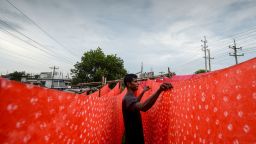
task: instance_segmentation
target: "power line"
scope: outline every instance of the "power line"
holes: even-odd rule
[[[227,53],[222,53],[223,56],[220,57],[220,56],[215,59],[214,63],[218,63],[216,62],[220,63],[218,62],[223,62],[224,59],[227,59],[231,57],[227,57],[229,56],[225,54]],[[243,51],[243,53],[247,53],[254,52],[256,51],[256,49],[254,50],[255,49],[251,50]]]
[[[222,51],[216,54],[219,55],[214,63],[219,62],[221,61],[223,64],[224,61],[223,60],[228,58],[228,54],[227,56],[228,50],[226,49],[224,49],[224,52]],[[192,65],[190,64],[200,59],[202,57],[197,57],[195,58],[194,58],[188,61],[187,62],[180,65],[181,68],[177,68],[180,70],[182,70],[186,68],[186,66],[184,66],[189,64]],[[254,52],[252,53],[256,52],[251,50],[249,51],[247,52]],[[195,67],[200,65],[196,64]],[[247,53],[246,51],[245,53]],[[221,56],[222,55],[224,56]]]
[[[252,43],[245,43],[247,44],[240,43],[240,45],[247,46],[245,45],[250,45],[256,43],[252,40],[249,41]],[[216,49],[214,50],[223,49],[224,49],[225,48],[226,50],[226,47],[220,47]],[[223,51],[224,50],[220,51],[217,53],[214,54],[217,55],[220,53],[223,53]],[[224,45],[226,44],[221,44]],[[249,37],[248,36],[248,38],[249,38]],[[244,38],[243,37],[243,39],[244,39]],[[240,38],[240,40],[241,40],[241,39]]]
[[[27,38],[35,43],[39,45],[42,45],[40,44],[27,36],[24,34],[13,28],[7,23],[0,18],[0,22],[8,26],[14,30],[14,31]],[[42,51],[46,53],[49,53],[44,49],[42,49],[38,47],[35,48],[42,50],[40,51]],[[6,31],[10,34],[11,33],[7,30],[4,31]],[[0,28],[5,29],[3,27]],[[13,35],[12,34],[12,36],[13,36]]]
[[[7,55],[13,56],[19,59],[21,59],[33,61],[34,60],[27,57],[22,56],[18,54],[14,55],[12,55],[12,53],[6,51],[4,52],[6,56]],[[35,67],[24,63],[20,63],[19,65],[23,65],[29,67],[33,69],[35,69]],[[8,59],[8,62],[12,61],[16,63],[18,62],[14,60],[17,60],[14,58],[10,58],[8,57],[7,61]],[[7,57],[0,57],[2,58],[0,59],[5,58]]]
[[[8,31],[9,30],[3,29],[3,27],[0,27],[1,28],[0,31],[1,31],[10,35],[17,39],[18,39],[23,42],[39,50],[40,51],[41,51],[47,54],[48,57],[49,55],[55,58],[55,55],[51,54],[53,53],[50,53],[44,49],[43,49],[32,44],[27,41],[26,41],[15,35]],[[63,60],[67,60],[65,61],[72,65],[74,64],[70,61],[66,59]]]
[[[256,52],[256,49],[252,50],[243,51],[243,53],[245,53]]]
[[[35,59],[35,57],[33,57],[30,55],[22,55],[18,53],[12,53],[14,52],[6,48],[2,48],[5,50],[2,52],[7,52],[7,55],[19,57],[19,58],[28,60],[34,62],[39,62],[41,64],[45,64],[45,61],[41,59]],[[11,44],[23,49],[23,50],[27,50],[28,49],[15,43],[9,41],[0,37],[1,40],[6,41],[9,43],[11,43]],[[0,31],[2,31],[1,28]],[[44,55],[47,56],[49,55]]]
[[[250,41],[251,43],[250,44],[254,43],[254,38],[250,38],[255,36],[255,34],[251,35],[249,35],[253,33],[251,32],[256,32],[255,30],[256,30],[256,29],[253,29],[254,30],[249,33],[249,34],[244,32],[244,35],[246,35],[240,38],[238,36],[234,36],[237,37],[240,42],[240,45],[244,45],[244,43],[246,43],[247,46],[249,44],[245,42],[247,42]],[[216,47],[218,48],[214,50],[222,49],[227,48],[222,46],[220,47],[216,45],[228,45],[231,43],[229,42],[225,42],[223,43],[219,43],[211,44],[211,47]],[[223,39],[226,41],[231,38],[227,38],[229,39]]]
[[[256,45],[256,42],[251,41],[253,42],[244,44],[242,43],[243,44],[240,43],[241,46],[245,47],[253,45]],[[216,53],[215,54],[215,55],[222,54],[224,49],[224,52],[227,50],[226,47],[221,47],[217,49],[222,49],[222,50]],[[243,50],[244,50],[244,49],[243,48]]]
[[[231,57],[228,57],[228,55],[226,55],[221,57],[215,58],[215,62],[214,60],[215,63],[220,62],[224,62],[222,61]]]
[[[216,52],[218,53],[214,53],[216,60],[214,63],[218,62],[222,62],[222,63],[226,61],[222,61],[229,58],[228,51],[228,49],[226,49],[226,46],[221,46],[220,48],[219,46],[217,50],[221,49],[223,50]],[[241,37],[240,40],[243,39],[247,39],[252,37],[253,35],[254,37],[254,31],[256,30],[254,26],[253,29],[248,30],[240,33],[236,33],[240,35],[235,37]],[[179,66],[178,70],[182,70],[188,67],[185,66],[189,65],[193,65],[192,64],[202,58],[200,57],[195,57],[191,58],[184,63],[180,65]],[[252,39],[251,43],[246,43],[246,45],[251,46],[251,45],[255,43],[254,42]],[[215,46],[216,44],[220,45],[224,45],[226,44],[220,43],[216,43],[215,41]],[[223,40],[221,41],[224,41],[231,40],[229,39],[231,38],[227,38]],[[232,42],[225,42],[229,44]],[[245,51],[245,49],[241,49],[244,51]],[[248,34],[249,33],[248,37],[246,34]],[[250,52],[255,52],[256,51],[252,51]],[[196,66],[199,66],[197,63]],[[233,37],[235,35],[234,33]],[[249,52],[251,51],[247,51]],[[244,35],[246,36],[243,36]]]
[[[45,52],[43,50],[32,44],[22,39],[17,36],[13,35],[13,34],[6,30],[0,29],[0,31],[5,32],[14,37],[17,39],[19,39],[19,40],[24,42],[25,43],[39,50]],[[70,65],[74,65],[72,63],[68,62]],[[46,56],[48,56],[47,54]]]
[[[13,34],[7,30],[6,30],[1,27],[0,28],[1,28],[0,31],[1,31],[10,35],[16,38],[17,39],[21,40],[22,41],[35,48],[41,51],[45,52],[45,50],[38,47],[28,42]],[[46,51],[46,53],[47,53],[47,52]]]
[[[242,51],[255,50],[256,50],[256,47],[248,47],[250,46],[247,47],[242,49]]]
[[[55,53],[55,52],[49,49],[45,48],[45,46],[33,39],[21,32],[14,28],[6,22],[0,18],[0,22],[4,24],[19,34],[25,37],[35,43],[45,49],[40,49],[39,47],[37,48],[52,56],[55,56],[52,54],[53,53]],[[65,57],[66,60],[72,63],[72,61]],[[53,52],[51,54],[50,52],[51,52]],[[49,52],[47,51],[51,51]]]
[[[248,35],[248,32],[251,33],[255,31],[256,31],[256,26],[253,26],[251,29],[244,31],[234,34],[232,34],[225,37],[227,38],[216,40],[217,41],[213,41],[212,45],[216,45],[214,44],[220,41],[225,41],[230,39],[230,37],[236,37],[234,38],[241,37],[244,35],[246,35],[244,36]]]
[[[242,40],[246,39],[246,40],[252,36],[254,36],[254,34],[256,31],[255,27],[252,28],[252,29],[239,33],[238,33],[230,36],[241,37],[240,40]],[[230,43],[231,42],[221,43],[216,43],[216,41],[214,45],[225,45]],[[218,53],[214,53],[218,55],[223,53],[223,51],[219,51]],[[194,61],[196,60],[200,58],[198,58],[196,59],[194,59],[187,62],[188,63],[192,62],[190,61]],[[227,47],[225,47],[218,47],[218,49],[223,49]],[[227,38],[221,41],[226,41],[231,38]],[[253,42],[249,44],[251,44],[255,43],[252,41],[250,42]],[[249,45],[248,43],[245,45]],[[242,43],[241,45],[243,45]],[[236,36],[237,35],[239,36]]]
[[[228,55],[228,50],[226,49],[222,49],[225,51],[223,52],[224,51],[219,52],[216,54],[214,55],[219,57],[216,58],[215,64],[217,62],[218,62],[224,58],[225,59],[229,58],[228,57],[227,53]],[[177,68],[181,70],[182,70],[186,68],[186,65],[190,64],[189,65],[194,62],[198,61],[201,57],[195,57],[191,59],[184,63],[180,65],[179,64],[180,68]],[[243,51],[246,49],[242,49]],[[225,48],[224,46],[223,48]],[[198,66],[197,64],[196,66]]]
[[[15,54],[11,51],[7,50],[3,51],[6,52],[4,53],[10,56],[14,56],[19,58],[28,60],[33,62],[37,62],[35,61],[39,62],[39,61],[39,60],[33,58],[35,57],[26,56],[16,53]],[[41,62],[43,65],[43,61],[40,61],[40,64]]]
[[[246,37],[238,39],[239,40],[240,44],[248,41],[253,41],[252,38],[248,36],[249,37]],[[227,45],[231,43],[230,42],[227,42],[223,43],[218,43],[218,45]],[[210,47],[212,47],[216,47],[217,46],[215,43],[215,46],[214,46],[214,45]],[[247,38],[251,38],[252,39],[249,39]],[[221,48],[223,48],[222,46]],[[229,37],[229,39],[230,39],[230,38]]]
[[[244,44],[239,44],[244,46],[242,47],[254,45],[256,48],[255,44],[256,46],[256,40],[255,42],[253,41],[250,43]]]
[[[247,50],[241,50],[244,52],[255,51],[256,49],[249,49]]]
[[[74,53],[68,49],[63,45],[59,42],[47,32],[40,26],[34,21],[30,18],[23,12],[12,3],[8,0],[5,0],[18,11],[24,16],[31,22],[46,35],[55,42],[59,45],[64,49],[68,51],[74,58],[76,57]]]

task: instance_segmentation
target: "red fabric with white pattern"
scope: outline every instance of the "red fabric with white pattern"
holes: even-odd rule
[[[120,143],[123,133],[123,128],[117,126],[113,127],[116,121],[114,121],[118,118],[118,122],[121,126],[122,120],[119,116],[123,113],[119,110],[118,114],[114,111],[120,102],[119,98],[121,90],[118,83],[115,88],[108,92],[108,88],[104,87],[102,91],[101,89],[100,96],[98,91],[88,96],[74,94],[48,89],[7,80],[0,78],[0,110],[1,114],[0,125],[0,142],[3,143],[104,143],[107,141],[110,143]]]
[[[255,58],[241,64],[225,69],[205,74],[183,77],[178,77],[171,79],[165,78],[161,81],[172,82],[174,89],[162,93],[154,106],[147,112],[142,112],[142,117],[145,139],[145,143],[159,144],[170,143],[256,143],[256,60]],[[1,115],[0,124],[0,142],[4,143],[102,143],[117,144],[121,143],[124,129],[122,115],[121,103],[126,90],[121,93],[119,83],[114,89],[110,90],[106,87],[88,96],[78,95],[63,92],[20,83],[0,78],[0,111]],[[162,83],[149,80],[142,84],[139,90],[140,92],[143,85],[149,85],[151,88],[142,99],[142,102],[149,97],[158,87]]]
[[[256,58],[236,66],[214,72],[187,77],[176,79],[178,78],[172,79],[164,78],[163,81],[168,82],[172,82],[174,89],[163,93],[159,98],[156,103],[148,112],[142,113],[145,139],[145,143],[159,144],[170,143],[232,143],[236,144],[241,143],[256,143]],[[141,100],[145,100],[158,86],[158,84],[148,80],[146,85],[152,86],[152,92],[146,93],[144,98]]]

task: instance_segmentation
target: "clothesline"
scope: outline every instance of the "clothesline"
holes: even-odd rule
[[[79,83],[78,86],[82,86],[93,85],[102,85],[114,83],[118,83],[118,82],[122,83],[123,81],[123,79],[116,79],[118,80],[114,80],[106,81],[106,83],[100,82],[93,82]],[[164,74],[162,75],[154,76],[146,78],[139,78],[136,80],[141,81],[145,81],[149,79],[152,79],[150,80],[155,79],[165,77],[169,74]]]

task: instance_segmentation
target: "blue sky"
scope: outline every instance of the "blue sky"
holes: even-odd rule
[[[0,62],[0,73],[12,72],[16,70],[20,71],[24,70],[30,73],[38,73],[44,71],[50,71],[49,67],[54,65],[59,67],[61,72],[68,73],[75,63],[79,61],[84,52],[96,48],[100,46],[106,54],[116,54],[124,60],[125,68],[131,73],[139,72],[142,61],[144,66],[144,71],[148,71],[153,70],[157,75],[161,71],[167,71],[167,67],[178,74],[191,74],[199,69],[204,68],[204,54],[201,48],[203,36],[206,36],[211,54],[214,58],[212,61],[212,71],[230,66],[235,63],[234,57],[228,56],[228,53],[233,51],[227,47],[233,43],[233,38],[237,40],[237,45],[243,47],[242,53],[246,55],[238,58],[240,63],[256,56],[256,0],[180,0],[114,0],[77,0],[73,1],[67,0],[21,0],[17,1],[13,0],[0,0]],[[11,5],[10,2],[14,5],[39,26],[41,30],[32,22]]]

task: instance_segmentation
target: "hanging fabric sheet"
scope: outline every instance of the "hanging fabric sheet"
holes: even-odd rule
[[[255,58],[238,65],[209,73],[190,76],[176,76],[170,79],[165,77],[159,81],[149,80],[142,82],[139,90],[141,93],[143,86],[148,85],[151,89],[147,91],[142,99],[144,101],[155,92],[162,82],[171,82],[175,88],[162,93],[152,108],[146,112],[141,112],[145,139],[146,144],[185,143],[256,143],[256,60]],[[64,92],[21,83],[0,78],[0,143],[78,143],[76,144],[84,143],[121,144],[124,128],[122,114],[122,99],[127,90],[121,91],[119,83],[111,90],[106,86],[92,94],[86,96],[77,94],[73,94]]]
[[[162,93],[153,107],[147,112],[142,112],[145,139],[145,143],[159,144],[170,143],[252,143],[256,143],[256,58],[253,59],[238,65],[225,69],[214,72],[192,76],[186,76],[183,78],[179,76],[172,79],[166,78],[162,81],[168,82],[172,82],[174,88],[173,90]],[[151,81],[147,81],[147,85],[151,86],[153,91],[145,95],[145,99],[155,90],[159,87]]]
[[[0,111],[1,115],[0,124],[0,142],[3,143],[103,143],[107,141],[109,143],[120,143],[123,133],[123,129],[119,127],[113,127],[114,123],[121,125],[123,119],[120,119],[121,111],[118,114],[115,110],[119,107],[120,99],[116,97],[121,96],[119,82],[116,87],[110,91],[106,92],[108,88],[103,87],[101,94],[106,96],[98,97],[98,93],[87,96],[63,92],[20,83],[0,78]]]

